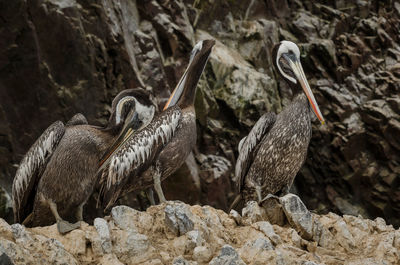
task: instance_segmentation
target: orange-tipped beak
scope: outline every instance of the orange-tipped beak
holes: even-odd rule
[[[308,99],[312,109],[315,114],[321,123],[321,124],[325,124],[325,121],[317,103],[313,94],[306,78],[301,64],[300,61],[295,60],[297,61],[288,60],[291,67],[294,73]]]

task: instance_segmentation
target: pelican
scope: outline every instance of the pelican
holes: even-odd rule
[[[204,40],[195,45],[191,54],[188,66],[166,104],[163,111],[157,116],[153,120],[147,127],[136,133],[126,137],[126,144],[113,152],[99,170],[101,190],[99,197],[103,208],[106,212],[122,194],[134,190],[150,188],[154,185],[160,202],[166,202],[161,186],[161,182],[179,168],[183,163],[196,143],[196,116],[194,106],[194,102],[197,84],[204,69],[215,42],[214,40]],[[154,198],[150,197],[151,204],[155,203]]]
[[[254,199],[260,203],[272,196],[287,194],[295,177],[305,160],[312,130],[310,113],[310,107],[322,124],[325,122],[304,73],[300,60],[300,52],[298,47],[295,43],[288,41],[282,41],[274,47],[272,54],[274,64],[279,74],[284,78],[291,88],[294,96],[292,102],[280,114],[266,113],[258,120],[246,137],[241,140],[238,147],[239,153],[235,169],[235,175],[234,179],[239,194],[233,203],[231,209],[241,198],[246,202]]]
[[[48,127],[32,146],[22,160],[16,173],[12,188],[13,200],[14,220],[27,226],[39,226],[52,225],[56,220],[59,233],[66,233],[79,227],[83,217],[83,207],[91,194],[95,185],[99,161],[104,157],[104,153],[117,147],[124,139],[126,133],[146,125],[152,120],[155,109],[146,91],[142,89],[128,89],[119,93],[112,102],[112,110],[108,125],[104,128],[88,125],[86,118],[81,114],[76,114],[65,126],[61,121],[57,121]],[[79,222],[70,223],[74,219]]]

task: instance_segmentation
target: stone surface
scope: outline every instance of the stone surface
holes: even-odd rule
[[[0,160],[0,186],[9,194],[17,165],[31,145],[49,124],[57,120],[65,122],[77,112],[83,113],[93,125],[105,125],[109,116],[111,99],[123,89],[141,86],[153,93],[155,103],[161,108],[188,63],[188,55],[194,43],[199,39],[212,37],[217,39],[217,44],[200,83],[196,103],[198,138],[191,167],[199,170],[180,170],[163,183],[168,199],[179,199],[191,204],[206,204],[226,210],[236,194],[230,181],[237,155],[237,144],[261,115],[268,111],[280,112],[290,102],[292,94],[272,66],[271,47],[280,40],[287,39],[297,42],[301,48],[303,68],[327,122],[324,127],[313,121],[313,133],[306,162],[295,180],[296,190],[308,208],[321,213],[333,212],[374,218],[381,217],[388,223],[399,228],[400,202],[399,194],[400,168],[400,121],[399,22],[399,3],[395,1],[279,1],[275,0],[215,1],[112,1],[106,0],[44,1],[0,0],[0,7]],[[139,209],[145,209],[148,205],[130,194],[119,201]],[[11,222],[9,198],[0,196],[0,214]],[[90,211],[95,207],[88,206],[84,219],[90,223],[98,216]]]
[[[168,204],[165,208],[165,222],[168,228],[169,228],[177,235],[183,235],[192,230],[193,230],[194,226],[193,222],[191,218],[192,215],[189,208],[186,204],[178,202],[174,202],[170,204]]]
[[[83,222],[81,228],[64,235],[58,233],[56,225],[46,227],[26,228],[19,224],[10,225],[0,218],[0,260],[10,260],[14,264],[124,264],[199,264],[329,264],[397,264],[400,257],[400,230],[385,224],[379,219],[372,220],[351,216],[341,216],[331,213],[324,215],[312,214],[313,222],[310,238],[296,232],[298,226],[289,222],[282,226],[272,225],[264,219],[250,224],[245,223],[238,225],[232,217],[224,212],[208,206],[191,206],[178,202],[168,202],[164,204],[151,207],[144,212],[118,206],[111,211],[114,215],[96,219],[94,227]],[[183,234],[175,234],[165,221],[165,213],[168,206],[174,206],[185,210],[193,224],[193,229]],[[152,221],[150,225],[133,216],[146,216]],[[113,218],[121,220],[131,220],[131,225],[122,225]],[[254,214],[246,213],[250,216],[256,215],[258,209],[253,206]]]

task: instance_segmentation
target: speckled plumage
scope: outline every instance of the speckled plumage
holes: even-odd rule
[[[104,128],[88,125],[85,117],[81,114],[76,114],[65,126],[60,120],[54,123],[38,138],[21,161],[14,180],[12,190],[15,222],[23,223],[27,226],[38,226],[51,225],[56,221],[60,224],[59,231],[66,231],[75,225],[70,226],[64,221],[82,221],[82,208],[92,193],[97,181],[97,171],[99,167],[99,162],[109,148],[124,139],[124,135],[130,127],[152,119],[152,106],[148,93],[142,89],[128,89],[119,93],[113,101],[112,110],[108,126]],[[120,112],[117,113],[120,117],[120,122],[116,123],[116,106],[121,99],[127,104],[120,107]]]
[[[273,59],[274,65],[280,75],[285,79],[295,95],[293,101],[278,115],[271,113],[264,114],[254,126],[247,137],[239,143],[239,156],[236,164],[234,181],[236,182],[237,189],[244,201],[254,200],[261,202],[269,195],[282,195],[288,192],[297,173],[305,161],[312,131],[310,117],[310,109],[312,109],[319,120],[324,124],[324,119],[319,109],[300,63],[300,51],[295,43],[288,41],[282,41],[273,48]],[[237,197],[231,207],[235,205],[240,197]]]
[[[140,162],[135,157],[128,166],[119,159],[115,167],[122,167],[135,165],[142,163],[139,170],[135,170],[129,174],[123,175],[123,186],[116,188],[112,184],[108,189],[106,186],[106,180],[102,181],[103,193],[100,195],[103,207],[107,211],[122,194],[130,191],[148,188],[153,185],[161,202],[165,200],[161,185],[161,181],[165,179],[179,168],[184,162],[194,146],[196,141],[196,126],[194,105],[194,100],[198,81],[204,69],[215,42],[214,40],[205,40],[197,43],[193,48],[188,65],[184,73],[170,97],[164,109],[164,112],[158,116],[163,118],[153,120],[147,128],[143,129],[146,133],[146,135],[139,134],[132,137],[139,141],[143,137],[157,139],[156,132],[158,127],[166,121],[171,122],[172,115],[171,110],[180,110],[180,116],[176,124],[171,123],[171,130],[175,133],[165,142],[152,145],[151,153]],[[113,179],[114,172],[102,172],[103,178],[107,177]],[[127,150],[120,152],[120,156],[129,156]],[[153,196],[150,196],[151,203],[155,203]],[[118,155],[114,152],[112,156]]]
[[[276,194],[282,191],[287,191],[292,184],[295,177],[305,160],[309,143],[311,136],[310,112],[306,96],[302,94],[298,94],[291,104],[276,116],[276,121],[264,125],[270,128],[256,144],[257,148],[254,148],[249,156],[252,160],[248,162],[248,167],[240,170],[241,176],[240,180],[237,184],[245,201],[254,200],[258,200],[256,192],[256,187],[260,187],[262,198],[270,194]],[[243,147],[247,144],[245,140]]]
[[[153,160],[165,146],[169,145],[171,138],[173,138],[178,128],[182,115],[180,108],[177,105],[156,116],[149,125],[137,133],[130,136],[124,143],[119,150],[116,151],[98,172],[100,176],[100,201],[104,209],[110,208],[122,194],[134,190],[141,189],[146,181],[141,175],[153,162]],[[151,185],[154,179],[149,179]]]

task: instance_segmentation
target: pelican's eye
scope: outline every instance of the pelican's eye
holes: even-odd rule
[[[295,78],[295,74],[293,72],[292,68],[290,66],[288,59],[293,56],[284,54],[279,59],[279,63],[281,68],[283,72],[291,77]]]

